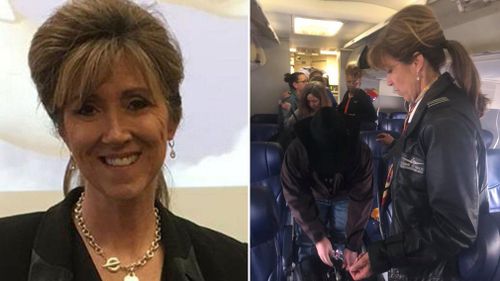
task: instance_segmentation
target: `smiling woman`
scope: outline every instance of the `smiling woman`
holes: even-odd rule
[[[0,219],[0,251],[18,253],[16,260],[0,258],[0,275],[11,280],[50,280],[181,280],[187,277],[192,280],[246,280],[246,245],[225,235],[196,225],[175,215],[167,209],[169,199],[162,171],[168,145],[173,158],[173,139],[182,114],[179,86],[183,76],[183,64],[177,44],[160,20],[139,6],[127,0],[75,0],[59,8],[38,30],[34,36],[29,53],[29,65],[41,102],[71,153],[65,177],[65,200],[45,212]],[[81,185],[70,191],[74,178]]]

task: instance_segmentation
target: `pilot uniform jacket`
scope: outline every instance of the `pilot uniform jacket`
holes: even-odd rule
[[[361,250],[364,230],[370,216],[373,198],[372,189],[372,158],[370,148],[358,138],[353,155],[350,155],[349,160],[344,167],[343,171],[337,173],[331,178],[323,178],[312,168],[306,147],[315,145],[308,141],[308,137],[302,135],[296,125],[298,137],[291,143],[286,152],[281,169],[281,180],[284,196],[296,221],[307,236],[315,243],[328,235],[326,229],[319,217],[319,212],[314,202],[318,199],[332,200],[333,201],[349,198],[349,205],[347,213],[346,234],[346,247],[352,250]],[[301,120],[300,125],[305,124],[308,120]]]
[[[372,102],[371,98],[361,89],[355,89],[353,96],[349,102],[347,112],[344,112],[348,102],[348,91],[345,93],[341,102],[338,106],[338,111],[356,119],[360,124],[362,130],[364,129],[368,130],[375,129],[376,127],[377,114]]]
[[[47,211],[4,218],[0,220],[0,280],[13,281],[58,281],[83,280],[87,281],[100,280],[92,261],[87,252],[79,257],[77,248],[86,249],[72,221],[72,210],[83,189],[79,188],[72,191],[64,200]],[[199,281],[220,280],[247,280],[247,252],[245,244],[219,233],[197,225],[174,215],[157,203],[160,210],[162,234],[161,244],[165,250],[165,256],[161,280],[195,280]],[[74,274],[80,269],[80,276]],[[140,269],[136,272],[140,278]]]
[[[462,89],[456,86],[450,74],[444,72],[423,97],[415,112],[406,132],[399,139],[393,149],[394,175],[390,188],[392,204],[392,218],[389,237],[382,241],[372,244],[368,249],[372,272],[379,273],[395,267],[391,272],[394,280],[430,281],[445,280],[458,280],[457,256],[462,250],[471,246],[477,235],[479,208],[486,184],[486,158],[485,149],[480,132],[481,127],[478,114]]]

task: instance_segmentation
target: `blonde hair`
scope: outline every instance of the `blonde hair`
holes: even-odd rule
[[[362,75],[362,71],[361,70],[358,66],[351,64],[350,64],[346,66],[345,73],[346,76],[350,76],[355,79],[360,79]]]
[[[329,98],[328,99],[326,88],[324,83],[319,81],[314,81],[309,83],[303,88],[301,98],[299,102],[299,111],[302,116],[310,116],[313,112],[308,103],[307,96],[312,95],[317,98],[320,102],[320,107],[331,107],[332,104]]]
[[[477,70],[463,45],[456,41],[452,40],[446,40],[443,31],[434,14],[428,6],[420,5],[412,5],[406,7],[394,15],[369,50],[368,57],[369,64],[373,67],[378,68],[383,68],[385,59],[388,56],[393,58],[403,63],[408,64],[413,61],[415,53],[420,53],[429,63],[432,68],[438,73],[446,61],[444,49],[447,49],[452,61],[451,66],[452,73],[457,83],[466,93],[469,99],[475,107],[479,116],[483,115],[489,100],[480,92],[480,82]]]
[[[97,89],[112,73],[113,67],[120,58],[137,67],[143,75],[153,94],[154,102],[164,102],[168,110],[170,121],[177,126],[182,116],[182,107],[179,89],[183,76],[183,67],[181,54],[178,45],[161,20],[131,1],[123,0],[73,0],[61,7],[40,26],[33,38],[29,52],[28,59],[32,78],[37,88],[40,101],[59,131],[64,123],[63,114],[64,107],[73,99],[77,98],[83,101]],[[163,173],[160,172],[157,192],[157,196],[167,206],[169,200]],[[68,191],[73,173],[74,161],[70,159],[66,171],[64,186],[65,195]]]

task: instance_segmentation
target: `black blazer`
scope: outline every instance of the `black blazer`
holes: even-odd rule
[[[338,107],[338,111],[354,119],[361,124],[362,129],[375,129],[374,126],[376,127],[375,121],[377,120],[377,114],[372,102],[371,98],[361,89],[357,89],[354,94],[349,103],[348,111],[344,113],[347,104],[348,98],[348,92],[345,93],[341,102]]]
[[[52,207],[48,211],[14,216],[0,219],[0,279],[8,281],[68,281],[73,280],[72,248],[75,229],[71,216],[73,208],[82,191],[80,187],[70,193],[62,202]],[[162,275],[168,280],[195,280],[199,281],[220,280],[247,280],[247,245],[217,232],[197,225],[191,222],[176,216],[164,208],[157,204],[160,209],[162,237],[168,237],[162,240],[162,244],[165,250],[165,262],[168,266],[162,270],[166,272]]]

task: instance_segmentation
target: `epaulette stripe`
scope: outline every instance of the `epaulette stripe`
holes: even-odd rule
[[[449,100],[447,97],[440,97],[442,98],[438,98],[431,101],[427,103],[427,107],[429,108],[436,105],[446,102],[450,101]]]

